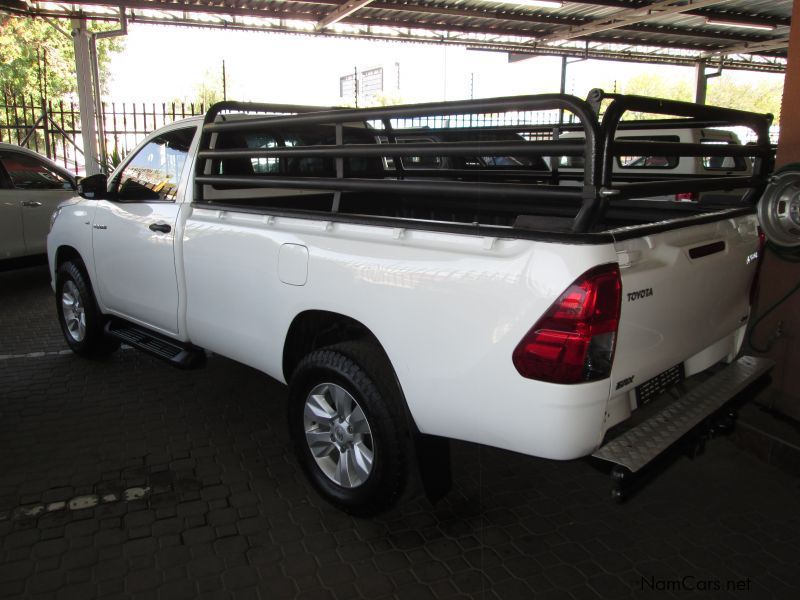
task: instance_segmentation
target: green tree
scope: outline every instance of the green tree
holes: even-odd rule
[[[780,78],[762,79],[754,83],[748,82],[737,82],[723,73],[721,77],[709,79],[706,99],[707,104],[742,110],[774,114],[776,124],[779,120],[783,88],[783,82]],[[694,87],[688,80],[668,78],[654,72],[632,77],[623,87],[624,93],[642,95],[686,101],[694,101]],[[647,118],[653,115],[632,114],[631,118]]]
[[[693,88],[687,80],[668,78],[656,73],[644,73],[633,77],[622,85],[622,93],[683,101],[693,101],[694,97]],[[642,113],[629,113],[624,114],[625,119],[639,120],[663,117],[663,115],[657,115]]]
[[[762,113],[772,113],[775,117],[775,123],[779,122],[783,90],[783,79],[777,78],[768,80],[763,79],[755,83],[746,82],[738,83],[727,77],[723,73],[722,77],[710,80],[707,92],[707,104]]]
[[[224,99],[224,90],[221,70],[205,69],[200,81],[196,82],[193,87],[193,93],[171,99],[171,103],[188,105],[193,104],[196,109],[201,106],[206,109],[211,105]]]
[[[633,77],[622,85],[622,93],[656,97],[674,100],[688,101],[692,101],[694,97],[693,89],[688,81],[680,79],[668,78],[656,73],[644,73]]]
[[[72,40],[58,31],[46,21],[0,14],[0,56],[4,57],[0,65],[0,91],[8,96],[39,98],[43,94],[46,98],[57,99],[77,91],[74,50]],[[101,90],[106,88],[104,84],[108,79],[111,54],[122,49],[121,37],[98,40],[97,46],[101,85]],[[92,32],[116,28],[117,24],[105,24],[95,23],[90,26]]]

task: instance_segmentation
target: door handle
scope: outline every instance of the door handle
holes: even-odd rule
[[[41,207],[43,203],[36,201],[22,201],[22,206],[27,207]]]
[[[171,225],[164,223],[154,223],[149,225],[149,229],[154,232],[169,233],[171,230]]]

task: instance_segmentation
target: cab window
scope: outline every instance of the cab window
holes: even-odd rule
[[[18,153],[11,152],[0,155],[0,159],[12,185],[15,189],[34,190],[71,190],[75,187],[68,177],[60,173],[36,158]]]
[[[119,177],[118,199],[125,201],[175,201],[177,188],[196,129],[192,127],[168,132],[154,138],[141,149],[126,166]]]
[[[703,169],[714,171],[742,171],[747,169],[746,165],[745,158],[741,157],[721,156],[701,157]],[[735,144],[731,141],[707,139],[702,139],[700,144]]]
[[[407,156],[400,159],[404,169],[436,169],[442,167],[442,158],[437,156]],[[397,143],[433,143],[435,140],[425,137],[415,137],[413,138],[406,138],[396,139]]]
[[[654,155],[652,156],[621,156],[617,157],[617,163],[621,168],[632,169],[646,168],[649,169],[673,169],[678,166],[679,156],[672,156]],[[631,136],[617,137],[616,140],[635,141],[664,142],[680,142],[679,136],[668,136]]]

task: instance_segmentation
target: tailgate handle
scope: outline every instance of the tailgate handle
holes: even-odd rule
[[[721,252],[725,250],[726,246],[724,240],[696,247],[689,249],[689,256],[693,259],[697,259]]]

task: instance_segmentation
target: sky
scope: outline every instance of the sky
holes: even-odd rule
[[[466,50],[462,47],[415,43],[385,42],[245,31],[230,31],[134,23],[130,25],[123,52],[112,56],[108,100],[160,102],[181,98],[193,98],[197,87],[209,73],[220,73],[225,60],[228,99],[251,101],[327,105],[340,104],[339,79],[343,75],[380,66],[388,73],[399,65],[400,97],[404,102],[416,102],[555,92],[559,92],[561,59],[556,57],[537,57],[509,64],[505,53]],[[591,60],[569,64],[566,91],[582,97],[593,87],[613,88],[615,82],[620,86],[636,74],[656,72],[673,79],[694,80],[694,68]],[[725,75],[738,81],[779,78],[783,75],[728,71]]]

